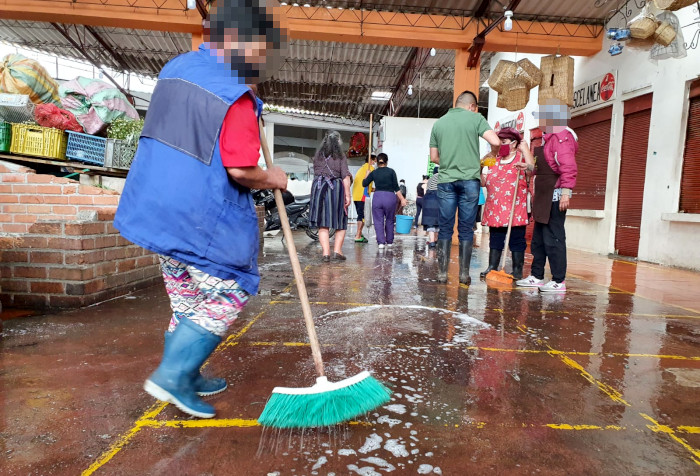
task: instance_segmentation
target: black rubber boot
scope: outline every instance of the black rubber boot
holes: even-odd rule
[[[490,249],[489,257],[488,266],[485,270],[480,273],[480,276],[482,279],[485,278],[488,273],[493,270],[497,270],[499,265],[500,260],[502,255],[502,250]]]
[[[459,277],[460,283],[468,285],[471,284],[471,279],[469,275],[470,265],[472,255],[473,247],[473,242],[465,242],[459,242],[459,268],[460,272]]]
[[[437,254],[438,268],[437,281],[440,283],[447,283],[447,275],[448,265],[450,260],[451,246],[451,240],[437,240]]]
[[[524,252],[517,252],[513,251],[512,254],[512,275],[515,280],[520,280],[523,278]]]

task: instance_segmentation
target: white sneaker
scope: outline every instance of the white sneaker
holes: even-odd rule
[[[378,250],[379,249],[381,250],[385,248],[385,245],[383,244],[379,244],[378,246]]]
[[[540,288],[545,284],[543,280],[538,279],[530,274],[527,278],[519,280],[515,283],[517,287],[533,287]]]
[[[393,248],[393,244],[389,243],[391,244],[388,244],[386,245],[387,249],[391,249]]]
[[[550,281],[544,285],[539,288],[539,292],[566,292],[566,286],[565,281],[558,283],[554,281]]]

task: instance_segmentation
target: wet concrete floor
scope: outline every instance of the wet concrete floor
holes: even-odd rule
[[[204,371],[228,378],[229,390],[209,399],[219,412],[214,420],[188,418],[171,405],[158,403],[140,389],[143,381],[159,362],[170,306],[161,286],[85,309],[53,315],[16,318],[4,322],[0,374],[0,473],[9,475],[98,474],[257,475],[402,474],[683,475],[700,474],[700,273],[626,262],[580,252],[570,252],[569,291],[563,295],[538,295],[537,291],[493,288],[477,280],[488,254],[486,235],[472,263],[474,283],[468,288],[457,283],[457,249],[453,250],[449,284],[437,285],[434,251],[426,249],[424,237],[399,236],[394,250],[378,251],[376,244],[345,243],[346,262],[320,263],[320,247],[302,234],[295,235],[330,380],[340,380],[367,369],[394,390],[391,403],[362,418],[339,427],[300,431],[264,430],[255,422],[274,386],[306,387],[314,383],[313,366],[286,252],[279,238],[267,239],[261,260],[262,294],[251,301]]]

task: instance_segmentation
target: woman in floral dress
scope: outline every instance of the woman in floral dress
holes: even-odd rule
[[[518,183],[515,195],[515,206],[509,246],[512,254],[512,274],[515,279],[521,279],[524,261],[524,255],[527,244],[525,239],[526,227],[529,222],[527,207],[527,196],[528,178],[534,165],[534,157],[518,131],[512,128],[504,128],[498,134],[502,144],[498,152],[496,164],[489,168],[488,174],[482,174],[482,186],[486,187],[487,195],[481,224],[489,227],[490,243],[489,265],[481,274],[482,279],[491,270],[497,269],[503,252],[514,195],[516,179]]]

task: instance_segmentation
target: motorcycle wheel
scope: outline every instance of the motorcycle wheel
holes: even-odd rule
[[[315,241],[318,241],[318,228],[306,227],[305,231],[308,237],[309,237]],[[335,233],[336,230],[331,228],[330,230],[329,228],[329,237],[333,237]]]

